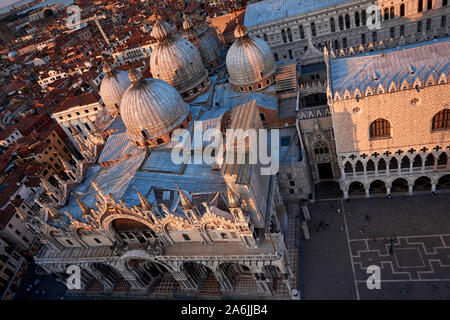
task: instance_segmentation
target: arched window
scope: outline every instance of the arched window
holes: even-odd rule
[[[361,13],[361,20],[363,25],[366,25],[367,18],[366,17],[366,12],[364,9]]]
[[[340,16],[339,16],[338,20],[339,24],[339,28],[340,30],[344,30],[344,19],[342,15]]]
[[[347,14],[346,13],[345,18],[346,29],[349,29],[351,26],[350,20],[350,16]]]
[[[405,16],[405,4],[401,4],[400,7],[400,16]]]
[[[345,173],[351,173],[353,172],[353,168],[350,162],[348,160],[345,164],[344,169]]]
[[[443,109],[443,110],[439,112],[433,117],[432,124],[432,130],[445,129],[446,129],[450,128],[450,109]]]
[[[395,15],[395,9],[396,8],[392,7],[390,9],[390,19],[394,19]]]
[[[384,119],[380,118],[371,123],[370,128],[370,138],[385,138],[390,137],[390,122]]]
[[[157,141],[158,144],[162,144],[164,141],[160,138],[158,138]]]
[[[316,35],[316,29],[315,24],[313,21],[311,24],[311,32],[313,37],[317,36]]]
[[[384,20],[389,20],[389,10],[390,9],[386,8],[384,10]]]
[[[287,31],[288,39],[289,41],[293,41],[292,33],[290,28],[288,28]]]
[[[355,20],[355,26],[358,27],[360,26],[360,17],[359,12],[355,12],[354,16]]]
[[[428,0],[427,6],[427,10],[431,10],[433,6],[433,1],[432,0]]]
[[[301,39],[304,39],[305,37],[304,29],[302,25],[300,25],[299,28],[300,35]]]
[[[418,3],[418,12],[422,12],[423,10],[423,0],[419,0]]]
[[[330,19],[330,24],[331,32],[335,32],[336,30],[335,21],[333,17],[331,18]]]

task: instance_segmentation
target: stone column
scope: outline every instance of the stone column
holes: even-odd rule
[[[390,186],[386,186],[387,192],[386,190],[387,195],[390,195],[391,193],[391,187]]]
[[[431,193],[432,192],[436,192],[436,188],[437,184],[436,183],[432,183]]]
[[[413,184],[409,184],[408,186],[408,190],[409,194],[412,194],[413,192]]]
[[[366,197],[370,197],[370,189],[369,188],[365,188],[365,195]]]
[[[435,173],[438,169],[437,170],[438,162],[438,156],[436,157],[434,157],[434,163],[433,170]]]

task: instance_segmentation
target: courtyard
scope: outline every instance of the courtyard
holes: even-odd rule
[[[390,199],[384,197],[360,199],[353,199],[346,201],[340,199],[319,201],[308,205],[311,219],[308,223],[311,239],[306,241],[302,236],[301,244],[302,250],[302,299],[450,299],[450,194],[430,195],[396,196]],[[381,289],[368,290],[366,283],[370,275],[365,272],[369,265],[379,266],[381,273]]]

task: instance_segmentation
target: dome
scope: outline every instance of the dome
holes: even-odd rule
[[[226,64],[230,78],[230,82],[235,90],[240,91],[248,91],[259,90],[268,86],[275,80],[275,72],[277,67],[271,50],[268,44],[262,39],[248,36],[247,28],[238,23],[234,32],[236,39],[228,51],[226,58]]]
[[[171,85],[164,81],[157,79],[143,79],[140,73],[133,70],[129,72],[132,85],[127,89],[122,98],[120,109],[122,120],[125,125],[129,138],[136,144],[141,146],[162,144],[170,141],[170,134],[173,130],[182,126],[186,128],[189,114],[189,106],[183,101],[178,93]]]
[[[185,16],[183,26],[184,31],[182,37],[187,40],[194,44],[195,47],[199,50],[202,61],[204,66],[211,72],[213,68],[220,64],[221,58],[221,50],[217,36],[213,30],[209,27],[205,27],[197,29],[194,29],[194,26],[192,22],[189,18]]]
[[[158,40],[158,44],[153,48],[150,58],[150,67],[152,75],[156,78],[166,81],[175,88],[186,101],[190,101],[207,90],[210,83],[199,52],[192,43],[180,37],[173,36],[173,31],[167,23],[156,22],[151,35]]]
[[[103,69],[106,75],[101,84],[100,89],[100,95],[108,111],[114,116],[118,114],[120,109],[121,100],[124,93],[131,84],[127,72],[123,71],[117,71],[112,68],[111,65],[105,62]]]

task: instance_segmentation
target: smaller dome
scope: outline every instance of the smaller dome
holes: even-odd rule
[[[121,100],[124,93],[128,88],[131,84],[131,83],[128,77],[128,73],[124,71],[118,71],[114,69],[111,65],[105,62],[103,68],[103,72],[107,73],[100,86],[100,95],[106,107],[110,114],[114,116],[118,114],[120,109]]]
[[[172,34],[173,30],[171,26],[166,22],[162,22],[158,20],[154,25],[152,30],[151,32],[151,36],[160,42],[167,38]]]

